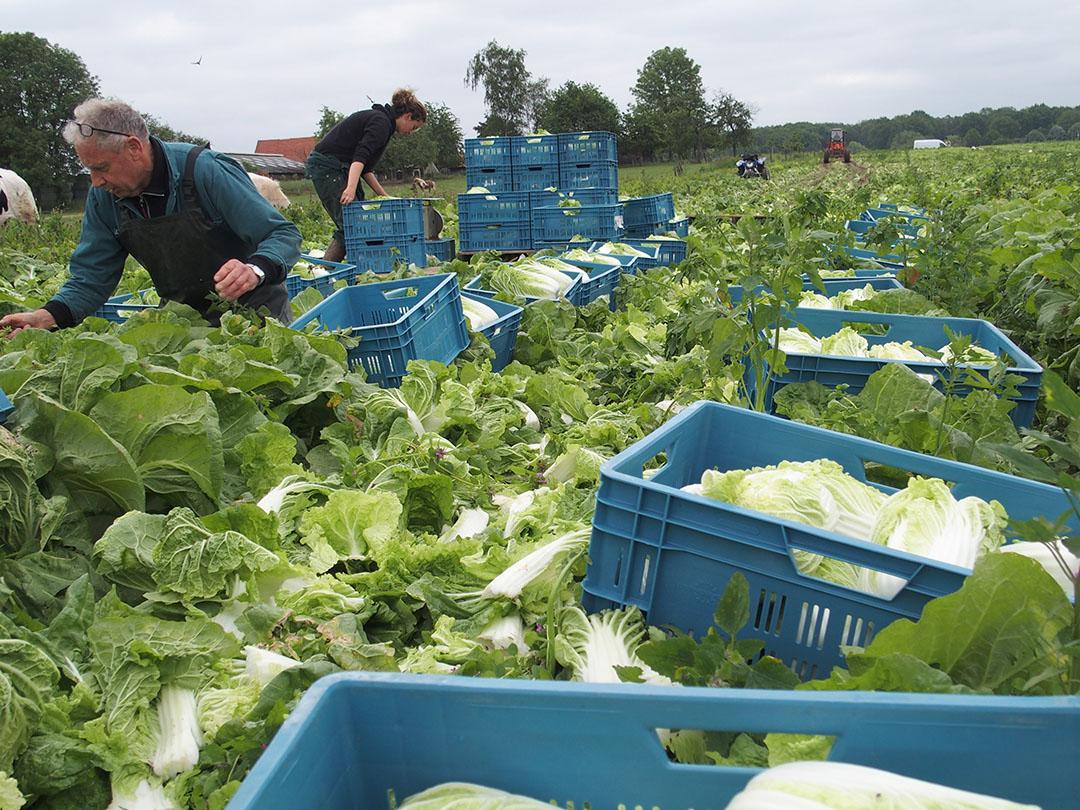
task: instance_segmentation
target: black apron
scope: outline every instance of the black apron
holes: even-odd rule
[[[214,275],[229,258],[245,262],[255,248],[223,225],[215,225],[200,208],[194,187],[194,163],[206,146],[193,147],[188,154],[182,182],[183,206],[177,213],[154,218],[140,218],[124,206],[118,206],[125,216],[117,234],[118,241],[148,272],[163,303],[172,300],[192,306],[213,325],[219,325],[223,304],[216,305],[206,296],[215,290]],[[286,324],[293,320],[285,283],[265,283],[240,296],[234,304],[255,310],[266,306],[271,316]]]

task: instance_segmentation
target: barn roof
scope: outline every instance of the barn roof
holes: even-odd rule
[[[277,154],[241,153],[232,152],[227,154],[242,164],[253,166],[256,173],[271,175],[280,174],[305,174],[305,163]]]
[[[257,142],[254,152],[260,154],[279,154],[297,161],[304,162],[317,142],[314,136],[279,139],[262,139]]]

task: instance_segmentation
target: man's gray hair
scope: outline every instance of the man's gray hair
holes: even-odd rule
[[[74,118],[63,128],[63,137],[70,143],[74,145],[93,139],[98,147],[110,151],[119,151],[127,136],[99,131],[94,131],[87,135],[80,131],[79,124],[88,125],[96,129],[110,130],[116,133],[126,133],[145,142],[149,140],[149,132],[143,117],[129,105],[116,99],[90,98],[79,104],[74,110]]]

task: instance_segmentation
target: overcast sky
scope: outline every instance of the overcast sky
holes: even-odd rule
[[[698,65],[708,94],[723,90],[754,106],[757,126],[799,121],[850,123],[922,109],[934,116],[960,114],[985,107],[1080,104],[1080,4],[1074,0],[1017,3],[1004,0],[891,2],[832,0],[813,2],[690,0],[485,0],[405,0],[304,3],[188,0],[168,3],[56,2],[49,0],[0,0],[0,31],[31,32],[79,55],[106,95],[120,98],[178,130],[206,138],[223,151],[253,151],[258,139],[313,135],[323,105],[345,114],[386,100],[398,86],[412,86],[423,101],[445,103],[458,118],[465,137],[475,137],[474,126],[485,117],[482,87],[474,91],[463,84],[468,61],[490,40],[527,52],[526,65],[534,78],[546,77],[552,90],[569,80],[596,85],[624,111],[632,99],[631,89],[649,54],[666,46],[683,48]]]

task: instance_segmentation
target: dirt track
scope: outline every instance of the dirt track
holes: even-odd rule
[[[823,163],[818,170],[807,176],[804,181],[808,185],[812,187],[817,187],[822,183],[834,167],[842,167],[856,173],[856,185],[864,185],[869,179],[871,173],[870,169],[855,162],[846,163],[833,161],[828,163]]]

